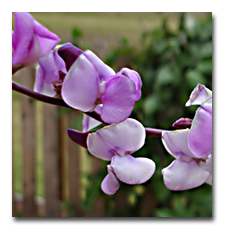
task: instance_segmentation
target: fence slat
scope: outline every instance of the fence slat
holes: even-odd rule
[[[15,159],[14,161],[15,155],[15,140],[14,142],[15,137],[14,130],[15,130],[13,116],[12,117],[12,217],[15,217],[16,215],[16,209],[15,192],[15,180],[14,176],[15,170]],[[14,111],[13,106],[12,105],[12,115]],[[13,102],[12,103],[13,105]]]
[[[36,215],[35,192],[35,104],[34,100],[28,97],[23,95],[21,101],[22,99],[22,106],[23,138],[23,171],[24,189],[23,193],[24,197],[23,204],[23,217],[32,217]],[[33,78],[32,76],[33,72],[33,68],[26,68],[21,73],[21,84],[25,85],[29,88],[33,88]]]
[[[68,137],[66,132],[67,128],[67,118],[66,114],[63,114],[62,109],[64,108],[58,108],[59,112],[60,112],[59,117],[59,135],[60,143],[59,141],[60,149],[60,191],[60,200],[65,201],[69,200],[68,199],[68,188],[67,183],[68,185],[68,178],[67,180],[68,174],[67,176],[68,172],[67,167],[68,167],[67,162],[67,139]]]
[[[70,140],[68,136],[68,153],[69,159],[68,163],[69,171],[69,199],[72,204],[74,208],[74,215],[78,217],[84,216],[83,215],[82,205],[81,196],[81,161],[80,154],[81,154],[79,146],[71,140]],[[74,119],[79,116],[77,111],[71,111],[68,115],[68,127],[72,127],[72,123]]]
[[[44,123],[44,160],[45,182],[45,187],[46,209],[46,217],[60,217],[60,199],[59,201],[60,192],[59,165],[60,150],[59,131],[59,123],[57,109],[56,105],[44,104],[43,112],[44,118],[43,117]]]

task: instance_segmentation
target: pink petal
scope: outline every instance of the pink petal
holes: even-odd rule
[[[132,157],[132,156],[128,154],[124,156],[116,155],[112,158],[111,165],[112,168],[114,173],[119,180],[125,183],[130,184],[140,184],[145,182],[151,178],[155,171],[155,163],[150,159],[141,157],[137,158]]]
[[[95,103],[98,95],[98,76],[93,66],[86,57],[82,54],[81,54],[71,67],[66,77],[65,78],[62,88],[62,97],[65,102],[70,106],[75,109],[82,110],[80,111],[86,112],[91,110],[95,107]]]
[[[16,12],[14,13],[15,21],[15,28],[12,37],[13,54],[13,58],[12,63],[14,65],[21,64],[28,54],[29,52],[29,47],[33,39],[33,34],[34,20],[30,14],[29,13],[21,12]]]
[[[206,171],[200,167],[198,163],[194,160],[186,161],[181,158],[179,158],[172,162],[168,167],[163,169],[162,172],[164,183],[165,185],[168,189],[177,191],[178,190],[185,190],[197,187],[201,185],[206,182],[206,181],[209,176],[209,172]]]
[[[36,77],[34,87],[34,91],[47,95],[52,97],[56,95],[56,92],[54,91],[53,82],[58,80],[60,79],[59,72],[60,71],[66,74],[67,72],[63,59],[58,55],[57,50],[54,50],[45,56],[41,57],[39,61],[36,71]]]
[[[37,36],[41,49],[41,53],[42,55],[46,53],[47,53],[54,48],[61,39],[55,34],[49,30],[41,24],[38,21],[34,20],[34,32]]]
[[[103,105],[101,113],[101,117],[104,122],[109,123],[118,123],[123,121],[130,116],[131,113],[133,109],[136,98],[136,93],[135,84],[130,79],[126,77],[121,75],[113,78],[106,83],[106,89],[104,93],[102,95],[101,100]]]
[[[203,104],[202,106],[197,109],[195,116],[193,120],[188,140],[190,149],[194,153],[196,157],[200,158],[204,158],[208,156],[212,151],[212,106],[209,104]]]
[[[204,85],[198,84],[194,89],[191,94],[190,97],[191,98],[187,101],[186,106],[195,105],[199,105],[201,104],[209,98],[212,97],[212,91],[206,88]]]
[[[84,54],[89,61],[91,62],[95,69],[97,73],[99,78],[101,81],[105,81],[110,75],[114,75],[115,73],[113,69],[107,65],[91,51],[90,50],[86,50],[85,52],[84,50]]]
[[[116,74],[121,74],[128,77],[128,78],[134,82],[136,90],[136,99],[135,99],[136,101],[140,99],[141,95],[142,82],[140,76],[136,71],[128,69],[129,68],[123,68]]]
[[[34,19],[29,13],[23,12],[14,12],[15,20],[15,29],[12,36],[13,54],[13,59],[12,64],[15,65],[22,64],[20,65],[26,66],[30,65],[38,61],[41,56],[47,53],[54,48],[56,44],[60,41],[59,37],[50,31]]]
[[[22,62],[23,67],[24,66],[28,66],[33,64],[34,63],[38,62],[39,58],[40,60],[41,55],[41,51],[40,42],[39,44],[38,39],[36,35],[34,33],[33,38],[29,46],[29,51],[26,57]]]

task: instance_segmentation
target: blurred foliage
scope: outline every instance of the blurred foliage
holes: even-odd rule
[[[130,46],[127,39],[121,46],[106,58],[106,62],[115,69],[117,70],[125,66],[136,70],[141,75],[143,84],[142,91],[142,98],[135,104],[135,108],[133,112],[133,116],[142,121],[145,126],[150,126],[168,129],[174,121],[183,116],[192,117],[196,107],[185,109],[184,105],[194,87],[199,83],[205,84],[208,88],[212,89],[212,19],[211,14],[205,22],[201,23],[183,13],[180,17],[180,22],[178,30],[172,32],[167,24],[167,19],[165,18],[162,23],[162,27],[151,32],[147,31],[142,35],[141,42],[141,46],[139,52]]]
[[[81,29],[77,28],[79,27],[74,27],[72,31],[72,43],[76,46],[78,47],[79,45],[79,41],[82,36],[82,33]]]
[[[174,32],[169,28],[166,17],[162,20],[162,26],[152,32],[147,30],[142,34],[141,41],[141,46],[138,50],[129,45],[129,39],[123,38],[120,45],[115,49],[106,57],[105,62],[117,71],[124,66],[135,70],[140,74],[143,83],[141,99],[136,104],[131,116],[137,119],[146,127],[151,127],[163,129],[172,129],[172,124],[178,119],[182,117],[193,118],[197,106],[185,107],[185,103],[189,98],[191,92],[198,82],[212,90],[212,16],[211,12],[205,20],[198,21],[189,14],[181,13],[179,21],[179,28]],[[132,155],[149,157],[155,161],[157,168],[155,173],[149,181],[142,185],[131,186],[126,184],[120,183],[120,188],[116,194],[112,196],[107,196],[100,191],[100,184],[106,173],[106,166],[104,171],[98,175],[92,176],[91,180],[92,184],[88,190],[84,205],[87,210],[91,209],[100,196],[106,201],[106,216],[130,216],[187,217],[212,217],[212,189],[210,185],[205,184],[198,188],[186,191],[176,192],[168,190],[163,183],[163,179],[161,174],[161,170],[173,161],[173,157],[169,155],[163,147],[160,138],[147,137],[146,142],[144,147]],[[81,34],[73,31],[73,35],[76,39]]]

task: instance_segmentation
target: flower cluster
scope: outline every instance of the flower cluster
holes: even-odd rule
[[[15,19],[15,28],[12,34],[12,61],[13,73],[19,69],[37,63],[34,91],[46,96],[58,98],[71,108],[84,112],[83,125],[83,132],[68,129],[68,135],[74,141],[87,149],[93,156],[110,162],[107,167],[108,173],[102,182],[101,188],[104,193],[112,196],[119,188],[119,181],[128,184],[143,184],[152,177],[156,167],[154,162],[150,159],[142,157],[134,158],[131,154],[139,149],[144,145],[147,131],[140,122],[129,117],[136,103],[141,97],[142,80],[139,74],[135,71],[125,67],[116,72],[106,64],[90,50],[83,51],[69,43],[56,46],[60,40],[58,36],[50,31],[38,22],[27,12],[14,13]],[[193,188],[206,183],[212,185],[212,92],[203,85],[198,84],[191,94],[186,106],[199,105],[193,120],[185,118],[178,119],[173,125],[180,130],[170,131],[162,131],[162,142],[168,152],[176,158],[170,165],[162,170],[163,179],[166,187],[172,190],[184,190]],[[99,115],[102,121],[97,121],[85,114],[93,111]],[[104,127],[92,132],[100,123]]]
[[[106,123],[118,123],[124,121],[131,113],[133,109],[135,101],[139,100],[141,95],[141,89],[142,83],[139,75],[136,71],[125,68],[121,69],[117,74],[108,66],[101,61],[94,53],[89,50],[82,52],[70,68],[67,75],[66,75],[63,83],[61,95],[64,101],[71,107],[84,112],[91,111],[95,111],[100,114],[102,120]]]
[[[129,118],[124,121],[118,124],[113,124],[105,127],[93,133],[90,133],[87,138],[87,147],[89,151],[92,155],[101,159],[111,161],[110,165],[107,166],[108,173],[102,183],[101,187],[104,192],[109,195],[113,194],[118,190],[119,186],[118,180],[128,184],[140,184],[146,182],[153,174],[155,170],[155,163],[150,159],[141,157],[135,158],[131,156],[131,153],[136,151],[141,148],[144,144],[146,135],[145,130],[142,124],[134,119]]]
[[[102,121],[109,124],[122,122],[130,115],[133,109],[135,101],[139,100],[141,96],[141,91],[142,83],[139,75],[136,71],[126,68],[122,68],[117,74],[90,50],[82,51],[70,44],[69,42],[60,46],[56,49],[45,56],[40,58],[37,69],[35,86],[34,90],[41,93],[51,96],[59,96],[72,108],[79,110],[83,112],[94,111],[100,114]],[[67,55],[69,52],[70,56]]]
[[[60,40],[58,36],[50,31],[34,19],[29,13],[23,12],[14,12],[15,22],[15,28],[12,32],[12,65],[14,69],[19,68],[30,65],[37,62],[41,56],[47,53],[55,47]]]
[[[195,105],[200,105],[196,112],[190,128],[172,131],[164,131],[162,134],[162,142],[169,153],[176,158],[168,167],[162,170],[163,177],[166,187],[172,190],[184,190],[196,187],[201,185],[206,182],[212,186],[212,92],[203,85],[198,84],[191,94],[190,98],[186,104],[186,106]],[[173,125],[176,126],[181,121],[180,119]]]
[[[61,45],[52,50],[60,40],[57,35],[55,35],[31,17],[30,13],[15,13],[15,29],[12,36],[13,54],[13,59],[12,64],[14,69],[20,68],[38,62],[36,73],[36,78],[34,88],[35,91],[52,97],[55,96],[60,97],[72,108],[79,110],[83,112],[94,111],[100,114],[102,121],[109,124],[122,122],[129,117],[133,109],[135,102],[141,98],[141,92],[142,82],[139,74],[135,71],[127,68],[123,68],[117,73],[100,59],[90,50],[83,51],[69,43]]]
[[[98,158],[103,160],[110,161],[110,163],[107,167],[108,173],[104,180],[102,182],[101,188],[106,194],[111,195],[115,193],[119,189],[119,184],[118,180],[123,182],[127,184],[140,184],[145,182],[150,179],[153,174],[155,170],[155,163],[151,160],[147,158],[142,157],[134,158],[131,154],[136,151],[140,149],[144,144],[146,135],[145,130],[142,124],[134,119],[129,118],[124,121],[120,123],[106,126],[94,132],[89,132],[85,139],[87,148],[90,153],[94,156]],[[73,141],[76,135],[80,135],[78,131],[69,129],[68,134]],[[77,142],[76,138],[74,142]]]

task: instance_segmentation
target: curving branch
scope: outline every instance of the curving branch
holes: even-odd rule
[[[44,102],[60,106],[67,107],[69,108],[69,106],[61,99],[50,97],[39,93],[25,87],[15,82],[12,82],[12,90],[16,91],[23,94],[38,100]]]
[[[21,85],[13,81],[12,84],[12,90],[13,90],[28,96],[43,102],[47,103],[64,107],[68,108],[72,109],[74,109],[69,106],[61,99],[56,98],[47,96],[40,93],[36,92]],[[87,115],[90,116],[95,119],[102,122],[102,121],[99,115],[95,112],[86,112]]]
[[[64,107],[68,108],[72,109],[74,109],[69,106],[61,99],[56,98],[47,96],[40,93],[36,92],[21,85],[13,81],[12,84],[12,90],[13,90],[28,96],[43,102],[47,103]],[[160,137],[161,139],[162,131],[164,131],[165,130],[150,128],[145,128],[146,134],[147,136]],[[103,123],[104,123],[101,119],[100,115],[98,113],[94,112],[85,112],[87,115]],[[188,124],[189,125],[190,125],[192,120],[189,119]],[[187,128],[187,122],[186,122],[184,127],[183,128]],[[182,123],[179,127],[175,127],[178,128],[182,128],[182,124],[183,125]]]

